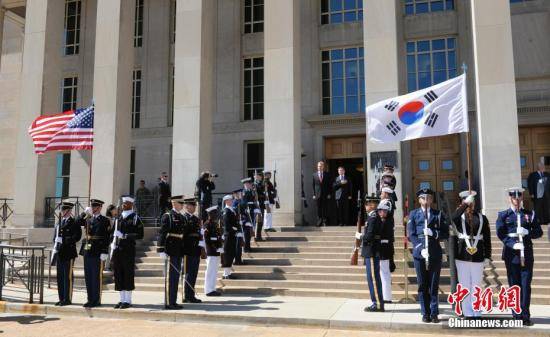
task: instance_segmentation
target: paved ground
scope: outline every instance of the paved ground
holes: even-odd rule
[[[297,327],[304,336],[364,336],[357,330],[385,331],[402,335],[403,332],[428,333],[443,335],[454,333],[485,335],[494,331],[463,330],[449,329],[445,320],[452,314],[448,305],[441,304],[443,322],[439,325],[421,323],[418,304],[393,304],[386,306],[386,313],[366,313],[362,310],[369,302],[363,299],[321,298],[282,296],[224,296],[217,298],[208,298],[201,296],[205,302],[201,304],[188,304],[182,311],[163,311],[162,294],[158,292],[134,292],[134,308],[125,310],[113,310],[112,305],[118,301],[118,293],[109,290],[103,293],[103,307],[91,310],[82,308],[86,293],[81,290],[74,291],[74,305],[60,308],[52,305],[57,299],[56,289],[47,289],[44,297],[45,305],[25,305],[27,294],[20,289],[4,288],[3,297],[4,302],[0,302],[0,313],[23,315],[27,314],[43,316],[36,322],[36,329],[51,324],[53,329],[60,321],[52,317],[61,317],[68,322],[79,316],[77,327],[83,331],[92,331],[94,336],[107,336],[117,330],[108,330],[121,324],[133,329],[144,324],[153,328],[156,323],[169,331],[185,331],[187,325],[198,323],[197,329],[209,327],[212,323],[223,324],[229,327],[231,334],[225,333],[221,326],[215,327],[205,335],[194,332],[191,336],[242,336],[243,328],[255,332],[246,335],[246,337],[269,335],[273,328],[262,330],[262,326],[282,328],[279,335],[295,336],[291,329],[289,333],[283,333],[285,328]],[[532,313],[535,326],[520,331],[530,336],[535,334],[550,336],[550,306],[532,306]],[[0,327],[8,334],[8,327],[35,326],[32,319],[5,316],[0,322],[9,323]],[[498,330],[498,334],[518,335],[518,330]],[[90,329],[81,329],[81,324],[90,325]],[[337,335],[341,329],[348,330],[346,334]],[[27,328],[20,330],[27,333]],[[31,336],[43,335],[35,333]],[[44,329],[49,333],[50,329]]]

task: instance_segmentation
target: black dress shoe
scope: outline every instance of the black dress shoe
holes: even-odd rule
[[[202,300],[201,300],[197,298],[192,298],[190,299],[184,299],[184,303],[202,303]]]
[[[131,305],[132,304],[123,302],[120,307],[120,309],[127,309],[131,307]]]
[[[423,316],[422,318],[422,322],[426,323],[430,323],[431,322],[431,318],[428,316]]]
[[[123,303],[122,302],[118,302],[114,307],[114,309],[120,309]]]
[[[63,302],[61,301],[56,302],[54,305],[57,306],[61,306]]]
[[[226,276],[222,276],[222,279],[235,279],[237,278],[233,275],[230,275]]]
[[[529,319],[524,319],[523,321],[523,325],[526,326],[532,326],[535,324]]]
[[[365,306],[364,311],[367,312],[383,312],[385,311],[384,308],[379,308],[374,304],[370,305],[372,306],[366,307]]]
[[[93,305],[89,302],[85,302],[87,303],[83,304],[83,307],[88,308],[92,306]]]
[[[221,296],[221,293],[217,291],[213,291],[207,294],[205,295],[208,296]]]
[[[169,305],[165,306],[165,309],[168,310],[178,310],[183,309],[183,306],[178,304],[171,304],[173,305]]]
[[[264,239],[260,237],[261,238],[256,238],[255,241],[264,241]]]
[[[392,304],[392,301],[385,301],[387,300],[383,301],[384,304]]]
[[[70,301],[64,301],[59,305],[62,306],[72,305],[72,302]]]
[[[440,321],[437,315],[433,316],[431,316],[431,322],[434,323],[439,323]]]

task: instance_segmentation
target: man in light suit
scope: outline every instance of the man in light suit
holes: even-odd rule
[[[327,210],[329,201],[331,197],[331,187],[330,178],[329,174],[325,170],[325,164],[323,161],[319,161],[317,165],[317,171],[313,175],[313,181],[312,185],[313,189],[313,198],[316,202],[317,208],[317,218],[318,216],[317,226],[325,226],[327,222]]]
[[[349,204],[352,198],[352,184],[350,180],[345,176],[345,168],[340,166],[338,169],[338,175],[335,180],[333,184],[333,189],[335,194],[335,198],[337,206],[337,224],[340,226],[344,226],[348,225],[349,219]]]

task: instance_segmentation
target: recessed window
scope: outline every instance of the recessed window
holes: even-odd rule
[[[444,192],[445,191],[454,191],[455,187],[454,186],[454,181],[450,180],[447,180],[442,182]]]
[[[419,187],[419,189],[431,189],[431,185],[430,182],[420,182]]]
[[[81,0],[66,0],[65,5],[65,21],[64,25],[65,45],[64,44],[65,55],[74,55],[79,54],[80,31],[81,11]]]
[[[407,83],[408,91],[410,92],[429,87],[433,85],[444,81],[457,75],[456,66],[456,39],[452,37],[429,40],[424,40],[410,41],[406,43],[407,59]]]
[[[68,111],[75,110],[77,105],[78,81],[78,77],[67,77],[63,79],[62,88],[62,111]]]
[[[526,167],[527,163],[527,157],[525,156],[520,156],[520,165],[522,169]]]
[[[244,0],[244,34],[262,32],[264,31],[264,0]]]
[[[65,198],[69,196],[70,169],[70,163],[71,155],[70,151],[65,153],[57,153],[56,158],[56,179],[55,196],[58,198]]]
[[[408,15],[420,14],[424,13],[454,10],[454,0],[405,0],[405,14]]]
[[[130,171],[129,192],[132,196],[133,195],[135,190],[135,175],[136,157],[136,152],[134,148],[132,148],[131,150],[130,167]]]
[[[353,47],[349,48],[325,50],[321,51],[322,63],[322,113],[325,115],[336,115],[348,113],[357,113],[365,111],[365,89],[364,66],[364,52],[363,47]]]
[[[334,24],[346,22],[363,21],[363,0],[321,0],[321,24]]]
[[[245,142],[245,161],[246,165],[245,169],[245,173],[247,177],[253,177],[255,172],[262,172],[264,169],[264,143],[260,141],[251,141],[249,142]]]
[[[453,170],[454,165],[453,164],[453,160],[443,160],[441,163],[443,171],[444,170]]]
[[[141,70],[134,70],[133,72],[132,107],[132,128],[140,128],[141,101],[142,76]]]
[[[260,120],[264,118],[264,61],[263,57],[258,57],[254,58],[248,58],[244,59],[244,120]]]
[[[420,171],[428,171],[430,168],[430,161],[426,160],[419,160],[418,163],[418,167]]]
[[[144,10],[144,0],[136,0],[135,5],[135,20],[134,25],[135,23],[134,32],[134,47],[142,47],[143,41],[143,32]]]

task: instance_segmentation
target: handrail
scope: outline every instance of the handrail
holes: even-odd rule
[[[2,228],[6,228],[6,223],[9,218],[13,215],[14,211],[13,207],[11,207],[8,203],[8,202],[13,203],[14,199],[6,198],[0,198],[0,221],[2,221]]]
[[[29,292],[29,303],[34,303],[34,294],[38,293],[39,297],[39,303],[43,304],[44,288],[44,275],[45,253],[44,255],[45,246],[32,246],[12,245],[0,244],[0,300],[2,300],[2,292],[5,285],[9,282],[13,284],[17,278]]]

